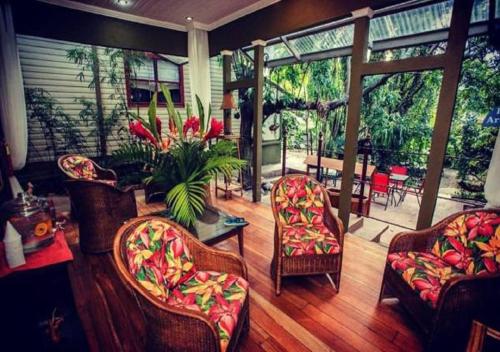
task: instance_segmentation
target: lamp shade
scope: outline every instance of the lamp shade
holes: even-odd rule
[[[226,110],[235,109],[237,108],[234,102],[233,96],[231,92],[225,92],[223,96],[223,100],[221,106],[221,110]]]

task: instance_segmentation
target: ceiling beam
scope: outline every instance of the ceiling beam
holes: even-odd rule
[[[128,21],[72,9],[31,0],[27,1],[12,1],[12,8],[16,33],[86,44],[145,51],[150,51],[179,56],[187,57],[187,33],[170,29]]]

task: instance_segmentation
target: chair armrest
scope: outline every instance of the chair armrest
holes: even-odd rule
[[[342,222],[333,212],[332,207],[325,203],[324,212],[324,223],[329,230],[335,235],[340,246],[342,247],[343,245],[345,230]]]
[[[476,311],[479,306],[483,307],[485,311],[497,312],[500,307],[500,303],[497,298],[500,297],[500,273],[495,274],[473,275],[468,275],[458,276],[451,279],[445,284],[441,290],[437,306],[437,310],[448,311],[456,311],[464,315],[467,308],[473,314],[479,314],[480,312]]]
[[[234,274],[243,277],[244,279],[248,279],[247,268],[243,259],[237,254],[230,252],[213,248],[206,245],[196,239],[185,236],[184,239],[194,259],[195,266],[200,270],[207,271],[214,271]]]
[[[116,181],[118,179],[115,171],[111,169],[105,169],[95,164],[96,166],[97,173],[98,179],[105,180],[114,180]]]
[[[401,252],[412,251],[416,251],[425,252],[431,250],[439,234],[437,231],[429,231],[429,229],[419,231],[411,231],[398,233],[391,241],[389,248],[388,253]]]

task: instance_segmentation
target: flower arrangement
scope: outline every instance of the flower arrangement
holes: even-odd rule
[[[204,210],[208,187],[211,180],[217,173],[221,173],[228,177],[236,170],[243,166],[244,162],[235,157],[236,146],[234,142],[226,140],[214,141],[223,132],[223,122],[211,117],[210,104],[207,116],[200,98],[196,96],[198,111],[198,116],[194,115],[188,105],[186,110],[187,116],[183,123],[180,113],[176,111],[169,91],[166,87],[160,85],[162,91],[165,98],[169,121],[167,130],[162,132],[162,124],[160,119],[157,115],[157,93],[154,94],[148,109],[147,119],[135,114],[131,114],[133,119],[129,125],[129,130],[134,139],[131,143],[121,145],[119,149],[113,153],[114,160],[119,163],[140,164],[139,175],[145,184],[162,184],[167,190],[165,201],[174,220],[188,227],[192,225],[196,219]]]

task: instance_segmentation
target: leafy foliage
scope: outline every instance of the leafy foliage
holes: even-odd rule
[[[45,90],[41,88],[25,88],[25,96],[28,116],[28,120],[38,122],[44,135],[45,140],[47,144],[47,152],[51,153],[54,159],[59,156],[69,152],[81,153],[84,149],[85,139],[78,128],[77,122],[67,114],[53,97]],[[31,142],[29,146],[35,146]]]
[[[175,111],[169,90],[162,85],[161,87],[167,102],[167,110],[172,123],[167,143],[153,143],[147,140],[139,140],[123,145],[113,153],[114,161],[118,163],[138,164],[139,168],[138,174],[147,185],[153,183],[163,185],[168,190],[165,200],[174,219],[180,223],[189,227],[204,210],[207,188],[212,177],[219,173],[231,178],[233,172],[243,166],[244,162],[235,157],[236,149],[234,142],[227,140],[218,141],[208,148],[205,137],[210,135],[210,131],[201,130],[188,132],[183,126],[181,118]],[[139,117],[135,118],[153,134],[157,135],[157,140],[162,140],[161,131],[157,129],[156,120],[156,106],[157,102],[155,94],[151,102],[148,114],[148,121]],[[205,116],[201,101],[198,105],[200,116]],[[168,148],[163,147],[168,144]]]

